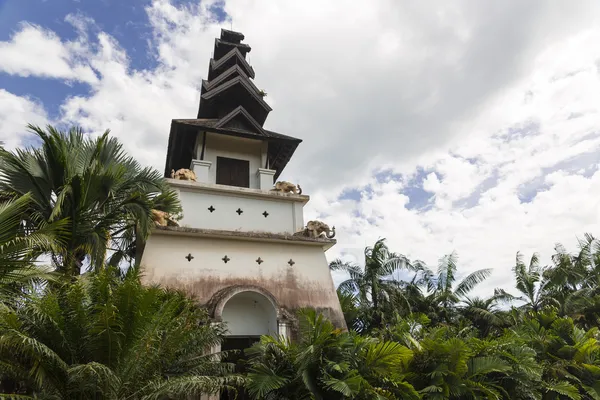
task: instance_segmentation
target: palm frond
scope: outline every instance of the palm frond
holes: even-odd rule
[[[490,276],[492,272],[492,269],[481,269],[474,272],[470,274],[459,283],[454,291],[457,296],[464,296],[470,292],[476,285],[482,282]]]

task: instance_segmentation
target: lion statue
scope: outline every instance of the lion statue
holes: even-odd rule
[[[170,214],[164,211],[153,209],[152,208],[151,212],[154,223],[159,226],[179,226],[177,222],[174,220]]]
[[[291,193],[300,195],[302,194],[302,190],[300,186],[286,181],[277,181],[274,186],[273,191],[277,191],[285,193]]]
[[[335,227],[330,228],[328,225],[320,221],[313,220],[308,222],[305,229],[301,233],[308,237],[314,238],[318,238],[324,236],[329,239],[333,239],[335,236]]]
[[[171,178],[173,179],[195,181],[197,180],[197,177],[193,170],[186,169],[183,168],[176,171],[172,168],[171,174]]]

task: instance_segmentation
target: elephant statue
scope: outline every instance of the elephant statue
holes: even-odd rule
[[[305,236],[316,238],[322,237],[324,234],[327,239],[333,239],[335,236],[335,227],[330,228],[327,224],[323,223],[324,222],[313,220],[315,221],[309,221],[306,226],[305,231]]]
[[[276,182],[272,191],[277,191],[285,193],[291,193],[300,195],[302,194],[302,190],[300,186],[286,181],[279,181],[277,182]]]
[[[193,170],[186,169],[183,168],[176,171],[172,168],[171,174],[171,178],[173,179],[195,181],[197,180],[197,177]]]
[[[173,217],[168,213],[160,210],[152,209],[151,212],[154,223],[158,226],[179,226],[177,222],[171,218]]]

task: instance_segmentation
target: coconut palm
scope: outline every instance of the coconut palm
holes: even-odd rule
[[[52,279],[50,268],[37,265],[34,260],[41,253],[61,247],[59,240],[64,231],[64,221],[58,221],[50,225],[41,221],[37,231],[29,234],[23,230],[22,216],[30,205],[31,196],[27,194],[19,198],[0,203],[0,301],[15,300],[14,296],[19,293],[25,287],[39,283],[45,279]]]
[[[381,326],[385,319],[385,310],[394,309],[396,304],[392,304],[392,299],[402,296],[401,291],[402,284],[396,280],[392,279],[392,273],[402,269],[413,269],[411,263],[405,256],[391,252],[385,243],[385,239],[380,239],[371,247],[366,247],[364,253],[364,270],[356,264],[347,262],[337,259],[330,263],[330,270],[335,271],[343,271],[349,273],[349,278],[339,285],[339,290],[345,293],[351,293],[356,295],[361,304],[369,305],[370,319],[370,325],[377,327]]]
[[[492,271],[490,268],[477,270],[468,275],[457,284],[455,284],[457,277],[457,263],[458,255],[454,252],[439,259],[437,274],[436,276],[430,271],[424,274],[424,283],[426,284],[429,295],[430,302],[437,306],[437,313],[441,320],[448,322],[454,317],[455,309],[455,305],[461,301],[466,299],[468,294],[480,283],[490,276]]]
[[[72,128],[66,133],[49,126],[45,130],[29,124],[30,129],[41,143],[40,147],[11,151],[0,149],[0,196],[15,199],[29,193],[32,201],[24,214],[25,226],[29,232],[39,230],[44,224],[62,220],[67,220],[67,228],[63,247],[50,253],[54,264],[58,271],[74,277],[79,274],[86,258],[92,268],[102,267],[109,252],[114,254],[113,265],[124,259],[131,261],[151,228],[151,208],[158,208],[168,212],[177,213],[180,209],[174,192],[167,189],[160,174],[151,168],[143,168],[123,151],[122,145],[108,131],[96,138],[84,135],[80,128]]]
[[[211,325],[207,313],[182,294],[157,287],[145,287],[141,285],[137,270],[133,267],[123,277],[115,267],[109,267],[94,274],[85,274],[61,287],[53,287],[43,292],[34,292],[22,306],[12,309],[5,306],[0,309],[0,360],[1,398],[104,399],[158,399],[181,398],[202,393],[215,393],[224,386],[242,383],[240,378],[229,374],[231,366],[220,362],[209,350],[220,342],[224,327]]]
[[[524,310],[531,310],[535,312],[539,311],[545,306],[556,302],[549,296],[545,295],[551,283],[548,279],[544,279],[543,270],[540,268],[538,255],[535,252],[532,256],[528,265],[524,263],[522,254],[517,252],[515,265],[513,269],[516,281],[516,288],[522,295],[514,298],[514,300],[519,300],[525,302],[520,308]]]

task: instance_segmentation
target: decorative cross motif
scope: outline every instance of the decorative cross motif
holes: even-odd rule
[[[194,258],[191,254],[190,252],[187,256],[184,257],[189,261],[187,262],[191,262],[192,258],[193,260]]]
[[[230,261],[230,259],[226,254],[222,259],[224,263],[228,263],[226,262]]]
[[[240,215],[243,213],[243,210],[240,208],[239,207],[236,211],[236,214],[237,212],[239,216]]]
[[[267,218],[269,214],[267,211],[265,211],[261,214],[266,218]]]
[[[296,263],[291,259],[288,261],[288,263],[291,267],[292,266]]]
[[[263,261],[260,257],[258,258],[257,258],[256,262],[260,265],[264,260]]]
[[[215,211],[215,208],[211,205],[208,209],[211,213]]]

